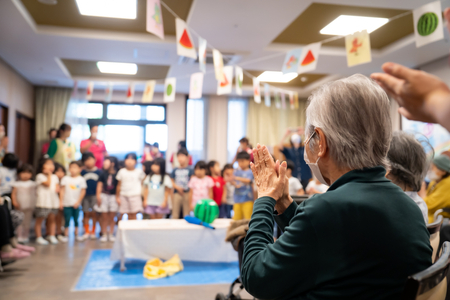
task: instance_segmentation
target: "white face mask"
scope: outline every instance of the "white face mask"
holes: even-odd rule
[[[5,132],[3,131],[4,132],[0,132],[0,139],[4,138],[5,136]]]
[[[97,132],[92,132],[91,135],[92,138],[95,139],[97,138]]]
[[[301,142],[301,136],[297,134],[293,134],[291,137],[291,139],[292,143],[296,144],[300,144]]]
[[[319,156],[317,160],[315,163],[311,163],[306,153],[306,146],[315,133],[315,130],[305,142],[304,157],[305,162],[307,163],[311,170],[313,174],[319,181],[321,183],[327,186],[329,186],[329,185],[325,180],[322,175],[322,174],[318,165],[318,162],[320,158]]]
[[[433,171],[431,169],[427,175],[428,178],[432,181],[436,181],[440,179],[440,176],[439,176]]]

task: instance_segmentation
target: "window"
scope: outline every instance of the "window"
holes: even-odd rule
[[[103,117],[103,105],[100,103],[88,103],[87,106],[87,119],[102,119]]]
[[[206,114],[205,115],[206,108],[205,101],[202,99],[188,99],[187,103],[186,116],[186,138],[187,148],[193,159],[194,164],[198,161],[205,158],[206,148],[205,138],[206,134],[205,132]]]
[[[147,106],[146,111],[146,120],[151,121],[164,121],[165,119],[165,107],[161,106]]]
[[[145,139],[146,143],[153,144],[156,142],[159,144],[159,149],[163,152],[167,151],[168,143],[168,126],[165,124],[150,124],[146,125],[146,134]]]
[[[144,133],[144,129],[142,126],[132,125],[104,125],[104,141],[107,148],[108,154],[118,157],[119,161],[123,159],[127,153],[131,152],[135,152],[138,156],[143,154],[143,149]]]
[[[228,161],[232,162],[239,146],[239,140],[246,136],[246,128],[248,100],[246,99],[232,99],[234,98],[228,100],[228,114],[227,143]]]
[[[141,106],[137,105],[127,105],[109,104],[107,108],[107,117],[108,119],[117,120],[140,120],[141,118]]]

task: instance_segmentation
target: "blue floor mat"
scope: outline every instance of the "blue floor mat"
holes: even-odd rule
[[[239,276],[239,268],[237,262],[229,263],[211,263],[203,262],[183,261],[184,266],[184,270],[170,277],[153,280],[149,280],[143,277],[143,270],[146,261],[142,260],[127,259],[126,264],[127,271],[121,272],[120,269],[119,261],[111,261],[110,258],[111,249],[104,250],[93,250],[89,259],[74,289],[75,291],[105,289],[111,289],[145,287],[181,286],[192,285],[215,284],[229,284]]]

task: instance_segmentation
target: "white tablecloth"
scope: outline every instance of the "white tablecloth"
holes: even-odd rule
[[[231,244],[225,242],[225,237],[227,229],[231,221],[230,219],[216,219],[212,225],[217,229],[213,230],[198,225],[190,224],[183,219],[160,219],[158,220],[137,220],[123,221],[119,222],[118,230],[116,238],[111,254],[111,259],[116,260],[120,259],[123,265],[125,258],[134,258],[147,260],[153,258],[170,259],[173,255],[178,254],[182,260],[210,262],[230,262],[238,260],[237,252],[233,249]]]

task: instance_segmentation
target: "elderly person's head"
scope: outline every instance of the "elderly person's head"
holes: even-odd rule
[[[429,164],[424,150],[421,144],[417,141],[413,135],[401,131],[393,132],[393,135],[387,156],[389,163],[388,170],[386,177],[405,191],[411,191],[418,192],[421,188],[422,183],[428,169]]]
[[[365,76],[358,74],[349,77],[325,84],[313,93],[309,98],[309,105],[306,111],[307,122],[305,148],[305,159],[309,164],[314,174],[322,183],[330,185],[343,174],[351,170],[379,166],[387,167],[388,163],[386,158],[392,134],[389,103],[388,97],[380,86]]]
[[[431,181],[435,181],[438,182],[441,180],[450,176],[450,159],[448,156],[444,155],[440,155],[436,157],[433,160],[428,176]]]

